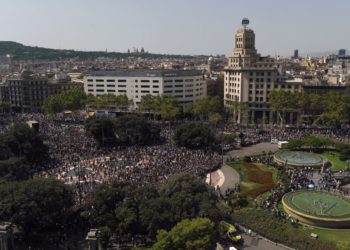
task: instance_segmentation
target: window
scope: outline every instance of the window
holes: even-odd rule
[[[107,87],[115,87],[115,85],[113,84],[107,84]]]
[[[96,92],[104,92],[104,89],[96,89]]]
[[[183,80],[181,79],[176,79],[175,82],[183,82]]]
[[[173,80],[164,80],[164,84],[165,83],[173,82]]]
[[[172,93],[172,91],[170,90],[166,90],[168,91],[164,91],[164,93]]]
[[[175,85],[175,87],[183,87],[183,85]]]
[[[172,88],[172,85],[165,85],[164,88]]]
[[[153,80],[153,83],[159,83],[159,80]]]
[[[159,85],[154,85],[153,88],[159,88]]]
[[[126,82],[126,80],[124,79],[119,79],[118,82]]]
[[[88,82],[93,82],[93,79],[87,79]]]
[[[125,88],[127,86],[125,85],[118,85],[119,88]]]
[[[185,97],[193,97],[193,94],[189,94],[191,95],[185,95]]]
[[[141,85],[141,88],[150,88],[150,86],[148,85]]]
[[[175,93],[182,93],[184,91],[180,90],[175,90]]]
[[[148,90],[141,90],[141,93],[150,93],[150,91]]]
[[[89,84],[86,86],[90,87],[93,87],[93,84]]]
[[[93,89],[88,89],[88,92],[93,92]]]
[[[96,84],[96,87],[104,87],[104,84]]]
[[[96,79],[96,82],[104,82],[104,79]]]
[[[113,79],[107,79],[107,82],[115,82],[115,80]]]
[[[126,90],[118,90],[118,93],[126,93]]]
[[[107,92],[115,92],[115,90],[113,89],[108,89]]]
[[[150,82],[150,80],[141,80],[141,84],[142,83]]]
[[[159,91],[153,91],[153,93],[159,93]]]

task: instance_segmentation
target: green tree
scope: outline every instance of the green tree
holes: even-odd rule
[[[154,250],[176,250],[180,249],[187,250],[205,250],[213,248],[214,244],[215,244],[216,234],[213,222],[206,218],[196,218],[191,220],[185,219],[180,222],[175,226],[168,232],[164,230],[159,230],[157,237],[157,242],[149,249]]]
[[[178,146],[182,146],[193,149],[198,148],[213,148],[217,146],[217,142],[213,131],[209,125],[201,123],[195,122],[190,122],[179,125],[175,130],[174,139]]]
[[[87,99],[87,95],[84,92],[84,91],[79,88],[74,88],[67,91],[61,93],[57,95],[51,95],[47,97],[44,101],[43,106],[42,108],[44,112],[48,114],[52,114],[61,112],[65,110],[69,110],[73,111],[82,109],[85,105]]]
[[[52,243],[60,241],[68,222],[67,220],[70,214],[73,203],[73,193],[70,187],[57,180],[40,178],[36,178],[21,182],[6,182],[0,185],[0,217],[4,220],[10,221],[17,225],[24,238],[27,245],[38,246],[38,245],[47,246],[47,243]]]
[[[220,115],[221,112],[222,114],[222,103],[221,99],[217,96],[213,97],[209,96],[197,100],[193,105],[193,107],[191,110],[192,114],[202,120],[207,119],[211,116],[216,115]]]
[[[115,130],[115,126],[113,120],[107,117],[103,116],[102,117],[94,118],[88,120],[85,126],[88,133],[92,135],[96,141],[98,141],[100,145],[105,146],[113,145],[116,141],[116,137],[114,132]]]
[[[41,138],[36,130],[31,128],[26,124],[16,124],[9,133],[0,136],[0,142],[8,147],[13,155],[19,157],[25,157],[31,163],[38,162],[45,158],[47,151],[47,147],[43,143]]]
[[[269,95],[269,101],[271,108],[273,112],[277,112],[277,114],[280,120],[281,127],[285,126],[286,116],[287,112],[292,112],[296,110],[297,110],[298,106],[296,105],[298,104],[297,100],[298,94],[287,91],[279,90],[273,90]]]
[[[116,134],[118,143],[129,145],[148,145],[159,141],[160,137],[160,130],[158,126],[154,123],[147,121],[143,117],[139,117],[134,115],[126,115],[120,117],[115,120],[114,124],[115,134]]]
[[[160,95],[154,96],[150,94],[146,94],[148,95],[143,96],[139,105],[139,111],[149,113],[153,113],[154,117],[159,116],[161,119],[166,120],[171,120],[175,118],[179,115],[180,111],[177,101],[177,100],[174,96],[164,95]]]

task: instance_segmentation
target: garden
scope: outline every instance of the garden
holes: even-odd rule
[[[229,161],[228,164],[236,170],[240,175],[241,181],[240,183],[241,187],[241,191],[240,195],[246,197],[250,197],[254,198],[270,190],[275,187],[277,182],[278,176],[277,170],[266,166],[266,165],[259,163],[251,163],[244,160]]]

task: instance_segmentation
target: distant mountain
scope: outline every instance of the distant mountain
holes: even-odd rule
[[[38,47],[28,46],[16,42],[10,41],[0,41],[0,57],[5,57],[6,55],[10,55],[16,60],[31,60],[35,59],[48,60],[53,60],[69,58],[75,58],[77,57],[83,59],[92,59],[105,56],[106,57],[124,58],[132,56],[146,58],[161,58],[165,57],[182,58],[192,58],[192,56],[186,55],[172,55],[156,54],[146,53],[142,54],[140,53],[136,54],[132,53],[133,54],[116,52],[92,51],[86,51],[64,50],[54,49]]]

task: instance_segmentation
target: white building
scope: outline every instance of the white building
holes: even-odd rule
[[[84,92],[96,96],[106,94],[110,94],[119,95],[126,94],[129,100],[132,100],[135,105],[138,105],[141,101],[142,96],[149,94],[154,95],[160,95],[164,94],[174,96],[176,97],[180,106],[183,106],[187,103],[192,103],[199,99],[204,98],[207,94],[207,87],[202,72],[197,70],[128,70],[122,71],[95,71],[84,77]]]
[[[274,89],[280,89],[290,91],[301,91],[301,83],[297,82],[287,82],[280,79],[277,65],[274,59],[269,57],[263,57],[257,53],[255,46],[255,34],[253,30],[248,28],[249,20],[245,18],[242,22],[242,27],[235,33],[235,44],[234,49],[230,55],[228,65],[225,69],[224,88],[224,101],[226,107],[233,107],[236,112],[236,118],[238,123],[254,123],[271,124],[277,120],[270,108],[268,101],[270,92]],[[293,116],[290,120],[296,119]],[[243,113],[242,109],[246,109]]]

